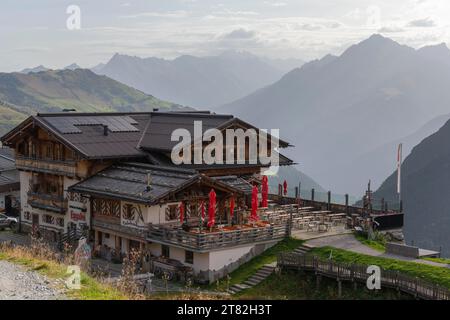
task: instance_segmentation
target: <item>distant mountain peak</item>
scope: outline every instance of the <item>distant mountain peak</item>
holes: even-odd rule
[[[51,70],[50,69],[42,65],[40,65],[38,66],[33,68],[29,68],[23,69],[20,73],[28,74],[29,73],[35,73],[45,71]]]
[[[65,70],[70,70],[81,69],[81,68],[78,64],[74,63],[71,64],[63,68]]]
[[[447,64],[450,64],[450,50],[447,46],[446,43],[439,43],[441,44],[425,46],[417,50],[417,53],[423,57],[427,58],[428,59],[436,60]]]

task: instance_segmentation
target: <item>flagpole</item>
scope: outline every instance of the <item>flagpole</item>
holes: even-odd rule
[[[402,205],[401,200],[402,202],[401,195],[401,173],[402,155],[402,144],[401,142],[398,146],[397,159],[397,190],[399,202],[400,211],[402,211]]]

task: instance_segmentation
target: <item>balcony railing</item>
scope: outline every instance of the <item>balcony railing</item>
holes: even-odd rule
[[[131,235],[137,238],[145,239],[146,235],[146,231],[144,228],[134,227],[125,226],[115,223],[110,223],[103,221],[99,220],[99,219],[94,217],[92,220],[92,227],[111,231],[119,233]]]
[[[63,214],[66,212],[68,203],[67,199],[62,196],[33,192],[27,192],[28,198],[28,204],[32,207],[50,211]]]
[[[244,244],[257,243],[265,242],[280,239],[286,236],[287,226],[283,224],[278,225],[268,225],[264,227],[253,227],[231,230],[212,232],[190,232],[182,230],[180,227],[169,227],[162,225],[149,225],[147,240],[164,244],[170,244],[188,249],[194,251],[201,252]]]
[[[16,166],[18,169],[34,171],[55,174],[60,174],[75,177],[77,174],[77,169],[76,162],[71,160],[63,161],[55,160],[40,158],[27,157],[21,156],[16,156]]]

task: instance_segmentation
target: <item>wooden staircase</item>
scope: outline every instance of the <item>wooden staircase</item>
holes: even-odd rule
[[[304,255],[308,253],[312,248],[312,247],[306,244],[303,244],[301,245],[294,250],[293,249],[293,253],[300,254],[300,255]]]

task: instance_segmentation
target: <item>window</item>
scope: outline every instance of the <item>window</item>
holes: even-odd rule
[[[166,214],[165,220],[168,221],[177,220],[178,218],[178,205],[170,205],[166,207],[166,209],[165,216]]]
[[[48,224],[54,224],[55,220],[56,219],[52,216],[47,214],[43,216],[43,222],[47,223]]]
[[[105,239],[109,239],[110,238],[110,234],[108,233],[104,233],[104,237]]]
[[[194,253],[191,251],[185,250],[185,263],[193,264],[194,262]]]
[[[31,213],[27,211],[25,212],[24,213],[24,220],[31,220]]]
[[[170,250],[169,246],[165,245],[161,245],[161,255],[164,257],[169,258],[170,256]]]
[[[57,218],[56,221],[58,226],[63,227],[64,227],[64,218]]]

